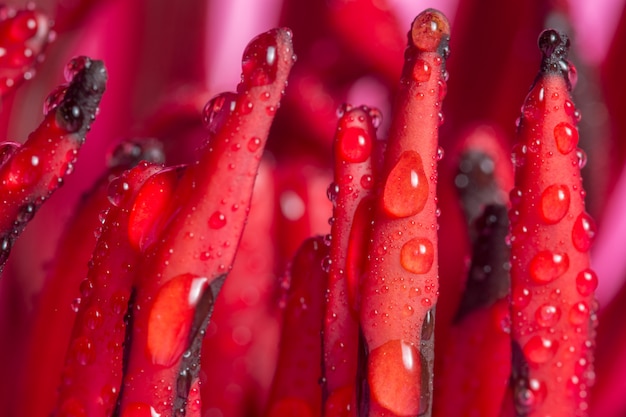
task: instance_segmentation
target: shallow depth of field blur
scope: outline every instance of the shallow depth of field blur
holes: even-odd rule
[[[103,173],[110,149],[123,138],[155,137],[164,143],[168,164],[186,163],[206,136],[201,114],[204,104],[217,93],[234,89],[240,77],[242,51],[251,38],[275,26],[289,26],[293,32],[295,53],[299,56],[269,138],[266,161],[277,177],[273,234],[261,237],[277,248],[268,282],[277,282],[300,242],[288,235],[328,234],[332,207],[325,194],[332,179],[331,145],[337,119],[336,110],[343,102],[379,108],[384,115],[378,136],[384,136],[389,120],[392,95],[399,77],[407,33],[413,17],[432,6],[445,12],[452,24],[448,93],[443,106],[445,121],[440,130],[440,144],[446,152],[443,163],[454,154],[455,144],[477,129],[486,129],[512,146],[519,109],[540,65],[536,39],[543,27],[555,27],[570,33],[573,42],[570,58],[578,68],[578,84],[573,94],[582,115],[580,138],[588,159],[583,175],[587,192],[587,209],[596,220],[598,230],[591,262],[600,279],[597,295],[600,305],[600,338],[597,373],[602,398],[612,404],[600,406],[592,400],[592,416],[603,417],[625,415],[626,381],[616,377],[618,369],[626,370],[626,352],[602,345],[608,336],[625,330],[603,326],[602,313],[626,283],[626,212],[626,114],[626,81],[622,67],[626,49],[626,7],[623,0],[534,0],[507,2],[492,0],[445,0],[439,1],[377,0],[373,6],[390,10],[388,21],[369,22],[336,12],[345,0],[235,0],[231,1],[191,0],[176,3],[162,0],[45,0],[35,2],[38,8],[57,18],[56,35],[34,77],[16,90],[13,105],[0,107],[1,118],[8,121],[4,139],[22,142],[42,119],[42,104],[46,96],[62,80],[64,63],[77,54],[104,60],[110,79],[99,113],[71,175],[60,190],[43,206],[14,247],[0,285],[0,339],[6,354],[19,361],[21,341],[28,335],[29,322],[58,238],[80,195]],[[467,254],[445,252],[455,247],[454,232],[440,237],[440,258],[451,268],[465,265]],[[607,323],[619,323],[619,309],[615,306]],[[10,401],[10,390],[1,388],[0,401]],[[441,228],[446,220],[446,205],[441,205]],[[249,333],[238,333],[239,341],[249,343]],[[278,322],[268,325],[268,332],[278,333]],[[0,361],[0,375],[5,375],[6,358]],[[303,205],[307,206],[307,223],[302,222]],[[453,180],[453,176],[441,175],[442,180]]]

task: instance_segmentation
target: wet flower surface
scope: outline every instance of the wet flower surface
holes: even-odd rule
[[[0,7],[0,277],[0,408],[6,416],[197,416],[202,417],[283,416],[564,416],[617,417],[626,414],[626,339],[622,321],[626,287],[624,195],[626,164],[623,58],[626,47],[626,7],[620,2],[450,0],[436,3],[382,0],[184,2],[103,0],[45,1]]]

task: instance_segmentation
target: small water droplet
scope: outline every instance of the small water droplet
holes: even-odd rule
[[[429,191],[429,187],[423,166],[421,156],[415,151],[404,151],[398,161],[389,174],[385,183],[383,194],[383,206],[387,214],[393,217],[408,217],[416,214],[422,211],[428,199]]]
[[[583,300],[574,304],[571,308],[569,314],[569,321],[572,325],[577,326],[583,325],[589,321],[590,315],[590,311],[588,306]]]
[[[585,151],[581,149],[577,149],[576,153],[577,161],[579,169],[583,169],[586,166],[587,162],[587,155]]]
[[[534,364],[541,364],[546,362],[553,358],[558,348],[558,342],[538,335],[536,335],[529,339],[527,343],[524,346],[523,351],[528,361]]]
[[[370,156],[372,147],[372,141],[370,136],[364,129],[356,127],[350,127],[338,133],[338,144],[339,152],[343,160],[353,163],[365,162]]]
[[[46,115],[55,109],[64,101],[65,95],[67,91],[68,85],[60,85],[53,90],[46,98],[44,102],[43,109],[43,114]]]
[[[426,238],[414,238],[405,243],[401,248],[400,261],[403,268],[408,271],[417,274],[425,274],[430,270],[434,261],[435,252],[432,242]]]
[[[517,143],[519,144],[514,145],[512,152],[512,161],[515,167],[523,167],[526,161],[526,155],[528,151],[527,147],[528,146]]]
[[[89,69],[92,64],[91,58],[84,56],[79,56],[71,59],[66,66],[64,70],[64,77],[67,82],[71,82],[78,73],[85,69]]]
[[[234,111],[237,99],[237,94],[230,92],[222,93],[212,98],[205,106],[203,110],[203,120],[204,124],[211,134],[214,135],[222,128],[228,119],[229,115]]]
[[[540,206],[540,212],[544,221],[549,224],[554,224],[558,222],[566,215],[570,205],[570,193],[568,187],[562,184],[553,184],[546,188],[541,195]]]
[[[556,143],[557,148],[559,152],[565,155],[569,153],[576,148],[579,139],[578,130],[574,126],[570,124],[565,122],[561,122],[555,126],[554,131],[554,135]]]
[[[72,100],[63,100],[57,108],[56,118],[56,122],[59,127],[71,133],[78,131],[83,122],[83,113],[80,106]]]
[[[591,295],[597,288],[598,284],[598,278],[596,274],[593,270],[589,269],[585,269],[578,274],[576,280],[577,291],[578,291],[580,295],[585,296]]]
[[[210,228],[215,229],[219,229],[225,226],[226,224],[226,217],[223,213],[219,211],[215,211],[209,218],[209,222],[208,223]]]
[[[123,203],[125,199],[129,194],[130,186],[126,180],[122,176],[112,179],[110,183],[107,190],[107,197],[110,203],[115,206],[120,207]]]
[[[555,280],[565,273],[569,266],[569,256],[565,253],[557,253],[549,251],[542,251],[535,255],[531,262],[529,267],[532,280],[539,284],[545,284]]]
[[[443,148],[440,145],[437,149],[436,159],[437,161],[441,161],[444,157],[445,152]]]
[[[333,203],[333,206],[336,206],[338,197],[340,192],[340,188],[339,185],[334,182],[332,182],[327,189],[327,197],[330,202]]]
[[[71,350],[73,359],[79,364],[84,366],[92,364],[95,360],[95,349],[93,344],[89,338],[85,336],[81,336],[74,340],[72,344]]]
[[[427,62],[422,59],[417,59],[414,65],[412,75],[414,80],[418,83],[426,82],[430,79],[431,73],[431,67]]]
[[[589,214],[583,211],[577,218],[574,223],[572,231],[572,241],[576,249],[581,252],[586,252],[590,248],[596,233],[596,227],[595,223]]]
[[[544,304],[536,310],[535,316],[538,324],[543,327],[551,327],[558,323],[560,319],[561,315],[561,310],[557,306],[550,304]]]

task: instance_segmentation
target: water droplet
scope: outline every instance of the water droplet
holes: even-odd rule
[[[57,108],[56,118],[56,122],[59,128],[63,129],[70,133],[77,132],[81,128],[83,121],[83,113],[80,106],[72,100],[63,100]]]
[[[577,161],[579,169],[583,169],[586,166],[587,162],[587,155],[585,151],[581,149],[577,149],[576,153]]]
[[[540,206],[540,211],[542,218],[542,220],[549,224],[553,224],[558,222],[566,215],[570,205],[570,193],[568,187],[562,184],[553,184],[546,188],[541,195]]]
[[[408,271],[417,274],[425,274],[430,270],[434,261],[435,252],[432,242],[426,238],[414,238],[405,243],[401,248],[400,261],[403,268]]]
[[[572,239],[574,246],[578,251],[583,252],[588,251],[592,243],[596,233],[596,228],[595,223],[589,214],[583,211],[577,218],[574,223],[572,231]]]
[[[442,54],[444,58],[447,56],[447,41],[450,35],[450,26],[445,16],[440,12],[433,9],[428,9],[417,16],[412,24],[409,40],[417,49],[426,52],[436,52],[443,46]]]
[[[365,162],[370,156],[372,145],[372,141],[370,136],[364,129],[356,127],[350,127],[338,133],[338,142],[339,152],[343,160],[353,163]]]
[[[31,203],[30,203],[21,207],[18,213],[17,217],[17,221],[21,223],[26,223],[30,221],[34,217],[36,209],[35,205]]]
[[[115,178],[110,181],[107,191],[107,197],[110,203],[116,207],[120,207],[124,202],[125,198],[129,196],[130,185],[124,178],[120,176]]]
[[[85,336],[81,336],[74,340],[72,344],[71,351],[72,356],[75,361],[79,364],[84,366],[92,364],[95,360],[95,349],[93,344],[90,339]]]
[[[397,415],[418,415],[420,408],[421,365],[420,357],[415,348],[410,344],[401,340],[391,340],[371,351],[368,358],[367,375],[372,400],[389,411]]]
[[[514,145],[512,152],[512,161],[515,167],[523,167],[526,161],[526,155],[528,150],[526,145],[524,145],[517,143],[519,144]]]
[[[262,142],[260,138],[256,137],[252,137],[248,142],[247,147],[250,152],[256,152],[261,146]]]
[[[596,289],[598,285],[598,278],[596,274],[593,270],[589,269],[585,269],[578,274],[576,280],[576,284],[578,293],[583,296],[587,296],[592,294]]]
[[[405,317],[409,317],[413,315],[414,314],[414,310],[412,306],[408,304],[405,304],[402,310],[402,312]]]
[[[81,298],[76,298],[71,302],[70,306],[71,310],[76,313],[79,311],[80,306],[81,302]]]
[[[536,335],[529,339],[527,343],[524,345],[523,352],[528,361],[534,364],[541,364],[546,362],[553,358],[558,349],[558,342],[552,340],[538,335]]]
[[[531,277],[537,284],[546,284],[556,279],[565,273],[569,266],[569,256],[565,253],[562,254],[549,251],[540,251],[532,260],[529,267]]]
[[[445,152],[443,148],[440,145],[437,150],[436,160],[439,161],[441,161],[444,157]]]
[[[590,315],[590,311],[588,306],[583,300],[574,304],[571,308],[569,314],[569,321],[572,325],[577,326],[583,325],[589,321]]]
[[[368,114],[370,116],[371,122],[374,128],[378,129],[382,123],[383,117],[381,111],[376,108],[373,108],[369,109]]]
[[[53,90],[46,98],[44,102],[43,109],[43,114],[46,115],[55,109],[64,101],[65,95],[67,91],[68,85],[60,85]]]
[[[385,183],[383,194],[383,207],[388,215],[394,217],[408,217],[416,214],[422,211],[428,199],[429,189],[429,185],[424,170],[421,156],[415,151],[404,151],[398,161],[389,174]]]
[[[419,83],[428,81],[430,79],[431,71],[431,67],[427,62],[422,59],[417,59],[414,65],[412,74],[415,81]]]
[[[422,324],[421,336],[421,341],[427,341],[431,339],[434,333],[435,317],[432,309],[427,311]]]
[[[79,56],[71,59],[66,66],[64,70],[64,76],[66,81],[69,82],[73,81],[74,77],[80,72],[91,67],[92,63],[91,58],[84,56]]]
[[[535,314],[536,320],[539,325],[543,327],[551,327],[558,323],[561,316],[561,311],[557,306],[550,304],[544,304],[537,309]]]
[[[568,78],[570,82],[571,88],[572,90],[576,87],[578,80],[578,72],[575,66],[575,65],[570,62],[568,62]]]
[[[229,115],[235,110],[237,99],[237,94],[230,92],[225,92],[213,97],[205,106],[203,110],[203,121],[205,126],[209,131],[211,135],[214,135],[221,130],[228,119]]]
[[[530,289],[518,286],[515,286],[513,289],[511,299],[513,305],[519,309],[524,309],[530,302],[531,298],[531,294]]]
[[[569,153],[576,148],[579,139],[578,130],[574,126],[570,124],[565,122],[561,122],[555,126],[554,131],[554,135],[556,143],[557,148],[559,152],[565,155]]]
[[[330,202],[333,203],[333,206],[336,206],[338,197],[340,192],[340,188],[339,185],[334,182],[332,182],[327,189],[327,197]]]
[[[18,151],[21,146],[19,143],[14,142],[10,142],[6,142],[0,143],[0,168]]]
[[[366,174],[362,176],[360,180],[360,184],[363,189],[368,190],[372,189],[373,185],[373,178],[370,174]]]
[[[219,229],[225,226],[226,222],[226,216],[222,213],[219,211],[215,211],[209,218],[209,219],[208,223],[210,228],[215,229]]]
[[[104,318],[101,312],[96,306],[91,306],[85,313],[84,322],[86,327],[90,330],[94,330],[98,328],[103,324]]]
[[[246,88],[271,84],[276,79],[278,64],[278,55],[276,39],[276,33],[273,31],[259,35],[249,43],[244,52],[242,63],[242,82]]]

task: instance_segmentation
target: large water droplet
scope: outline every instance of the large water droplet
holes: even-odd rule
[[[556,279],[565,273],[569,266],[569,256],[565,253],[562,254],[549,251],[540,251],[532,260],[529,267],[531,277],[537,284],[546,284]]]
[[[262,34],[250,42],[244,51],[242,63],[242,81],[245,87],[250,88],[250,87],[267,85],[272,83],[276,78],[279,57],[278,56],[277,45],[274,31]]]
[[[412,24],[410,35],[410,40],[417,49],[426,52],[437,52],[442,47],[442,54],[444,58],[448,55],[447,48],[447,42],[450,36],[450,26],[448,21],[442,13],[433,9],[428,9],[417,16]]]
[[[425,274],[430,270],[434,261],[434,247],[431,241],[426,238],[414,238],[405,243],[401,248],[400,261],[403,268],[408,271],[417,274]]]
[[[596,228],[595,223],[589,214],[583,211],[577,218],[574,223],[572,231],[572,239],[574,246],[578,251],[583,252],[588,251],[592,243],[596,233]]]
[[[557,148],[561,154],[568,154],[577,147],[579,137],[577,129],[572,125],[565,122],[561,122],[555,126],[554,131],[554,135],[556,143]]]
[[[115,206],[119,207],[123,204],[125,200],[130,194],[130,186],[126,179],[120,176],[113,179],[109,184],[107,191],[107,197],[110,203]]]
[[[385,183],[383,194],[383,207],[388,215],[394,217],[408,217],[416,214],[422,211],[428,199],[429,187],[423,166],[421,155],[414,151],[404,151],[398,161],[389,174]]]
[[[540,211],[542,218],[546,223],[551,224],[557,223],[566,215],[570,205],[570,193],[568,187],[562,184],[555,184],[546,188],[541,195],[540,206]]]
[[[598,285],[598,278],[596,274],[593,270],[589,269],[585,269],[578,274],[576,280],[576,284],[577,290],[581,296],[586,296],[591,295],[596,289]]]
[[[392,340],[370,351],[368,359],[368,381],[372,400],[393,413],[402,416],[417,415],[420,409],[421,361],[416,349],[410,344],[401,340]]]
[[[364,129],[356,127],[351,127],[341,131],[338,135],[338,143],[340,155],[346,162],[357,163],[366,161],[370,155],[372,147],[372,141],[370,136]]]
[[[523,347],[523,351],[528,361],[535,364],[541,364],[546,362],[553,358],[558,348],[558,342],[538,335],[531,338]]]

